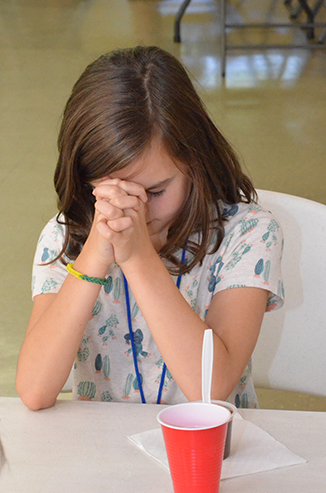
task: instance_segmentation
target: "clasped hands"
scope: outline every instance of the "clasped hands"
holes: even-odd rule
[[[101,238],[98,238],[100,249],[111,263],[114,261],[121,266],[135,255],[142,255],[146,254],[146,249],[153,248],[146,224],[147,198],[146,192],[141,185],[131,182],[118,179],[105,178],[98,183],[94,188],[93,193],[96,198],[95,209],[94,225]]]

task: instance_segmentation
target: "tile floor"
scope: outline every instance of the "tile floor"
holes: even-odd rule
[[[326,118],[326,52],[304,50],[242,51],[229,53],[227,60],[227,77],[223,82],[220,75],[220,33],[218,23],[219,11],[218,2],[211,0],[193,0],[182,24],[182,44],[174,44],[172,35],[174,18],[181,0],[8,0],[0,3],[0,143],[1,155],[0,174],[1,234],[0,243],[1,260],[0,309],[0,395],[15,396],[14,379],[17,357],[31,309],[30,290],[31,266],[35,247],[41,228],[56,210],[52,179],[56,158],[56,139],[62,110],[73,84],[87,64],[101,54],[115,48],[143,44],[156,44],[172,52],[187,66],[208,109],[217,123],[236,148],[257,188],[265,188],[303,196],[326,204],[325,128]],[[228,18],[235,20],[265,20],[272,17],[280,21],[288,22],[288,13],[282,1],[254,0],[231,0],[228,4]],[[326,410],[326,399],[261,390],[259,392],[261,407],[271,407]],[[293,40],[306,42],[305,35],[299,30],[277,29],[270,32],[230,32],[229,41],[235,43],[244,40],[287,42]],[[322,8],[319,20],[325,20],[326,9]]]

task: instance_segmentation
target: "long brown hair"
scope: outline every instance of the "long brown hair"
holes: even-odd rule
[[[190,177],[192,185],[190,194],[183,210],[169,229],[167,242],[159,254],[172,262],[171,273],[186,273],[208,253],[218,249],[223,237],[223,220],[219,202],[233,204],[241,201],[250,202],[255,196],[255,191],[249,179],[242,171],[237,156],[209,117],[184,67],[174,56],[155,46],[139,47],[117,50],[102,56],[88,66],[76,83],[65,108],[58,142],[59,156],[54,179],[58,198],[59,220],[66,225],[66,238],[59,257],[66,253],[72,260],[78,256],[89,234],[94,215],[94,199],[91,182],[127,166],[140,156],[154,138],[159,138],[176,164],[182,163],[182,170]],[[174,254],[186,244],[187,249],[192,255],[187,265],[181,266]],[[197,232],[199,241],[191,242],[188,237]],[[211,246],[213,226],[217,233],[215,243]]]

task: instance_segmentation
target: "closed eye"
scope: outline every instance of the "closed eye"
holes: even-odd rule
[[[159,197],[163,195],[165,191],[165,189],[162,189],[162,190],[155,192],[147,191],[147,195],[149,195],[149,196],[154,198]]]

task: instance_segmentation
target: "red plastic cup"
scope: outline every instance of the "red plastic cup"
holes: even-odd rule
[[[230,417],[230,411],[222,406],[196,402],[192,402],[169,407],[161,411],[157,418],[161,426],[170,469],[174,493],[218,493],[227,428]]]

